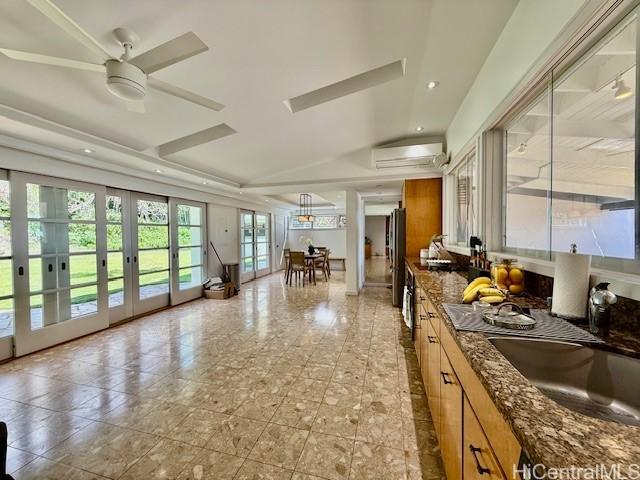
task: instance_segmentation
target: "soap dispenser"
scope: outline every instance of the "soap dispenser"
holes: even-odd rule
[[[610,305],[617,303],[617,296],[608,290],[609,283],[603,282],[591,288],[588,302],[589,310],[589,328],[592,333],[603,337],[607,337],[609,333],[611,312],[610,311]]]

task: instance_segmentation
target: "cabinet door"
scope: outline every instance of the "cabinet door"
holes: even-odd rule
[[[431,324],[426,316],[422,319],[421,344],[421,359],[420,367],[423,383],[426,389],[428,389],[428,376],[429,354],[429,343],[434,341],[434,333]]]
[[[470,404],[465,395],[464,400],[464,422],[463,445],[463,472],[465,480],[470,479],[497,480],[502,480],[506,478],[500,468],[496,457]]]
[[[441,411],[440,420],[441,426],[440,443],[444,467],[448,480],[460,480],[462,476],[462,426],[463,404],[463,390],[444,350],[441,348],[440,365],[441,397]]]
[[[441,350],[439,340],[436,335],[431,321],[426,321],[427,352],[426,357],[426,381],[427,397],[432,418],[438,439],[440,437],[440,394],[441,386],[440,363]],[[423,369],[423,377],[425,372]]]

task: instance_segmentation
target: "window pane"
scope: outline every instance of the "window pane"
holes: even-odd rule
[[[456,173],[456,205],[457,203],[456,216],[457,225],[456,232],[456,238],[457,242],[467,245],[470,236],[475,235],[475,198],[477,190],[476,179],[476,155],[475,150],[467,155],[461,166]]]
[[[0,296],[6,296],[13,295],[13,279],[12,264],[12,260],[9,259],[5,260],[0,260]],[[1,309],[0,314],[1,316]]]
[[[195,227],[180,226],[178,229],[178,240],[180,246],[191,246],[202,245],[202,236],[200,227]]]
[[[310,222],[299,222],[297,218],[298,217],[292,216],[290,219],[289,225],[289,229],[311,229],[312,227],[312,223]]]
[[[12,254],[11,239],[11,225],[10,221],[6,220],[7,221],[0,221],[0,256],[9,256]]]
[[[93,224],[69,224],[68,226],[69,252],[96,251],[96,226]],[[68,225],[57,225],[57,230],[64,230]]]
[[[197,267],[187,268],[179,270],[179,276],[180,288],[184,289],[196,286],[202,284],[202,267]]]
[[[252,242],[253,238],[253,230],[251,229],[243,229],[242,232],[242,236],[241,241],[246,243],[247,242]]]
[[[315,215],[313,223],[313,229],[331,229],[338,228],[338,215]]]
[[[43,289],[42,280],[42,260],[39,258],[30,258],[29,261],[29,288],[31,292],[35,291],[39,291]],[[52,285],[48,285],[48,288],[57,288],[57,283],[54,276]]]
[[[139,298],[144,299],[163,294],[167,294],[169,291],[169,271],[165,272],[160,272],[142,275],[139,278]]]
[[[95,194],[90,192],[85,192],[70,190],[67,193],[67,204],[68,218],[72,220],[95,220]]]
[[[10,336],[14,334],[14,312],[13,299],[8,299],[0,301],[0,337]]]
[[[257,247],[257,254],[258,256],[262,256],[267,255],[268,249],[268,244],[266,243],[258,243],[256,247]]]
[[[139,248],[168,248],[169,244],[169,230],[167,226],[141,226],[138,227],[138,244]]]
[[[124,304],[124,281],[123,279],[108,281],[108,287],[109,297],[108,302],[109,308],[111,308]]]
[[[165,248],[160,250],[154,250],[140,251],[138,258],[140,272],[144,272],[155,271],[169,268],[169,252]]]
[[[183,267],[195,265],[201,265],[203,262],[202,247],[196,247],[192,248],[179,248],[179,267]]]
[[[98,312],[97,311],[97,286],[89,286],[85,287],[77,288],[71,290],[71,318],[74,318]],[[60,292],[60,295],[64,295],[64,292]]]
[[[90,255],[75,255],[69,257],[70,279],[71,285],[75,285],[93,282],[97,282],[97,258],[95,254]]]
[[[268,258],[266,257],[258,257],[257,262],[257,268],[261,270],[261,269],[265,269],[268,268]]]
[[[168,224],[168,205],[163,202],[141,200],[137,200],[138,223]]]
[[[248,257],[250,258],[246,258],[242,259],[242,266],[243,272],[249,272],[253,271],[253,257]]]
[[[253,214],[251,213],[243,213],[241,216],[241,225],[246,227],[250,227],[253,226]]]
[[[553,85],[553,191],[551,225],[552,251],[568,251],[572,243],[577,243],[579,252],[594,255],[594,266],[601,257],[635,258],[635,147],[636,27],[637,20],[634,14],[620,29],[588,55],[571,71]],[[576,92],[574,87],[587,79],[592,80]]]
[[[549,101],[548,95],[545,94],[526,109],[524,113],[506,128],[506,159],[505,232],[506,246],[520,253],[548,257],[549,245],[549,220],[551,177]]]
[[[107,235],[107,250],[123,250],[123,242],[122,225],[106,225]],[[142,228],[163,228],[161,227],[139,227]]]
[[[243,244],[242,247],[242,257],[251,257],[253,254],[253,244],[251,243],[247,244]]]
[[[10,217],[10,182],[7,180],[0,180],[0,217]]]
[[[123,276],[124,272],[124,265],[123,261],[124,259],[122,252],[111,252],[107,254],[107,258],[108,276],[110,278],[121,276]]]
[[[122,199],[120,196],[110,195],[106,195],[106,218],[107,222],[122,222]]]
[[[266,242],[267,240],[267,234],[268,230],[262,229],[257,229],[256,232],[256,241],[259,242]]]
[[[266,215],[260,214],[256,214],[255,220],[256,222],[256,227],[262,228],[266,228],[268,224],[268,216]]]
[[[43,327],[43,313],[42,309],[43,301],[43,295],[31,295],[30,298],[30,322],[31,330],[35,330]]]
[[[194,206],[186,205],[178,205],[177,213],[179,225],[201,225],[202,208]]]

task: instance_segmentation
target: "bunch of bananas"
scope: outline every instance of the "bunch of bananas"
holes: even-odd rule
[[[470,282],[469,284],[465,289],[463,295],[463,303],[471,303],[479,298],[480,301],[491,304],[495,304],[500,303],[505,300],[505,296],[500,289],[493,287],[490,279],[486,277],[479,277]]]

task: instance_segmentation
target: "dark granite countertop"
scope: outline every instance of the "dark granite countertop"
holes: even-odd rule
[[[455,272],[432,272],[418,269],[414,264],[418,258],[407,258],[407,263],[418,281],[429,297],[465,356],[532,462],[558,468],[576,467],[587,468],[602,464],[608,466],[619,464],[623,470],[633,464],[640,464],[640,427],[624,425],[594,418],[577,413],[556,403],[544,395],[510,364],[482,333],[456,331],[442,305],[446,303],[460,303],[463,291],[467,284],[466,278]],[[623,335],[613,331],[605,348],[626,352],[634,355],[638,353]],[[544,307],[544,301],[525,295],[517,298],[518,303],[537,308]]]

